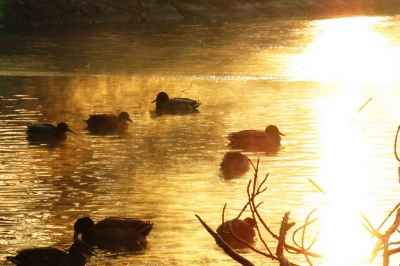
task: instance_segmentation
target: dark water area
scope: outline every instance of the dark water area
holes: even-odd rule
[[[2,207],[0,219],[0,244],[1,265],[10,265],[4,258],[20,249],[36,246],[57,246],[68,249],[72,241],[74,221],[80,217],[89,215],[96,221],[111,216],[134,217],[155,222],[145,252],[95,250],[98,256],[91,258],[87,265],[237,265],[220,249],[193,215],[197,214],[215,230],[220,223],[223,206],[227,202],[226,219],[235,218],[247,201],[246,186],[254,174],[252,170],[235,179],[225,179],[219,168],[222,158],[229,151],[227,134],[244,129],[264,130],[267,125],[275,123],[284,134],[280,151],[275,155],[248,152],[244,153],[254,162],[260,159],[260,176],[264,177],[268,172],[267,191],[259,196],[260,212],[274,232],[278,233],[283,214],[290,211],[290,219],[300,226],[312,209],[317,208],[318,225],[311,227],[307,240],[311,242],[316,232],[321,230],[313,251],[326,255],[325,259],[312,258],[314,265],[382,265],[380,256],[373,264],[359,263],[368,257],[375,243],[362,226],[359,212],[364,213],[376,227],[399,201],[398,163],[392,152],[400,113],[399,98],[400,40],[397,30],[400,24],[397,17],[356,17],[327,20],[275,19],[238,23],[222,23],[178,21],[168,24],[131,25],[127,24],[97,25],[88,28],[66,27],[52,27],[8,34],[0,42],[0,176]],[[30,145],[25,137],[26,126],[35,123],[56,123],[64,121],[76,132],[67,134],[69,138],[60,145]],[[122,111],[128,112],[133,122],[124,134],[94,135],[86,131],[84,120],[94,113],[111,113],[117,115]],[[166,91],[171,97],[185,97],[202,101],[198,114],[157,116],[153,102],[159,91]],[[278,265],[251,251],[243,255],[255,264]],[[307,265],[304,256],[287,254],[288,259],[298,264]],[[268,243],[274,251],[278,243],[264,232]],[[314,181],[326,191],[323,195],[308,179]],[[392,257],[390,265],[398,265],[399,255]]]

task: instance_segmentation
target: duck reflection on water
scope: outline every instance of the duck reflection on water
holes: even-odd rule
[[[224,156],[220,165],[220,169],[222,173],[224,179],[230,179],[237,178],[243,175],[250,170],[250,162],[248,157],[240,152],[235,151],[237,152],[227,152]]]

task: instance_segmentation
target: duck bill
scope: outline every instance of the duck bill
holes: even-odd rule
[[[130,121],[132,124],[133,122],[129,117],[127,121]]]
[[[287,136],[286,135],[280,132],[279,131],[279,135],[283,136]]]
[[[68,129],[69,132],[75,133],[75,131],[71,129]]]
[[[157,99],[156,99],[151,102],[152,103],[153,103],[157,101]]]

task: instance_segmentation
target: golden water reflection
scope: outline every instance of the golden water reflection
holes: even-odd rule
[[[399,64],[397,60],[399,53],[382,35],[374,31],[374,27],[385,19],[381,17],[352,17],[350,18],[339,18],[314,21],[310,27],[310,33],[316,36],[312,42],[308,45],[304,53],[294,56],[293,61],[288,70],[295,79],[304,79],[323,82],[342,82],[349,83],[372,82],[391,82],[399,80],[395,66]]]
[[[223,156],[228,150],[226,135],[232,132],[251,128],[263,130],[267,124],[276,124],[286,135],[282,140],[282,148],[276,156],[269,157],[259,153],[246,154],[255,162],[260,158],[260,175],[270,174],[267,182],[268,190],[259,199],[264,202],[260,210],[274,232],[278,232],[283,212],[291,211],[290,218],[299,225],[311,209],[318,207],[315,217],[320,217],[321,232],[313,250],[328,257],[317,265],[348,265],[366,258],[371,251],[369,234],[361,227],[359,211],[364,211],[377,224],[398,199],[397,165],[393,158],[393,135],[400,117],[398,86],[362,86],[347,80],[355,69],[347,69],[349,75],[338,66],[325,64],[323,56],[338,64],[337,58],[319,51],[329,51],[330,42],[321,41],[330,29],[329,23],[336,21],[343,25],[356,19],[335,19],[323,21],[298,21],[257,24],[238,40],[235,26],[228,42],[221,37],[203,38],[193,33],[178,46],[182,56],[159,57],[168,69],[151,57],[146,59],[157,62],[157,76],[147,69],[148,76],[131,76],[123,69],[109,70],[116,65],[126,67],[126,58],[135,58],[135,52],[123,54],[124,60],[116,60],[115,55],[101,52],[102,58],[115,62],[104,69],[105,76],[95,74],[95,57],[90,60],[92,75],[44,77],[0,77],[0,84],[8,93],[3,96],[0,108],[1,139],[0,168],[1,181],[4,187],[0,197],[4,202],[4,220],[9,224],[1,239],[0,255],[4,257],[21,248],[59,243],[67,248],[70,244],[73,224],[77,217],[89,215],[98,220],[110,216],[133,216],[150,220],[156,224],[150,236],[150,248],[144,255],[100,253],[89,265],[130,265],[134,264],[159,265],[237,265],[223,253],[195,218],[196,213],[214,229],[220,224],[223,205],[228,202],[226,217],[234,218],[243,207],[248,181],[254,174],[250,171],[238,179],[221,181],[218,166]],[[28,123],[66,121],[75,131],[61,147],[28,146],[23,131]],[[134,121],[123,136],[94,136],[86,133],[84,121],[90,113],[105,112],[116,114],[127,110]],[[167,91],[171,96],[198,99],[203,102],[198,114],[186,116],[154,116],[152,101],[160,90]],[[299,47],[309,47],[303,55],[293,57],[298,72],[291,72],[297,78],[288,82],[281,72],[286,69],[287,51],[298,51]],[[254,253],[245,256],[256,264],[276,264]],[[298,37],[312,28],[315,41],[310,43]],[[319,193],[308,181],[310,177],[327,192]],[[197,55],[218,56],[216,65]],[[304,256],[286,255],[296,263],[305,262]],[[310,243],[317,229],[311,227],[306,241]],[[380,19],[362,19],[364,25],[372,25]],[[370,98],[374,99],[358,114],[358,109]],[[188,39],[202,39],[196,46],[191,46]],[[249,43],[258,44],[259,50],[248,50]],[[143,44],[139,50],[144,57],[153,54],[143,49]],[[363,33],[371,38],[382,38],[377,33]],[[250,53],[238,57],[238,47]],[[170,54],[170,48],[159,47],[161,53]],[[322,83],[336,78],[342,83]],[[171,34],[170,39],[179,43],[180,39]],[[225,43],[212,46],[220,38]],[[275,78],[266,81],[264,73]],[[271,247],[275,249],[275,241],[270,240]],[[306,78],[312,78],[312,82],[302,82]],[[198,47],[194,51],[183,47]],[[386,43],[378,41],[375,47]],[[149,43],[159,43],[150,38]],[[374,64],[364,68],[374,69]]]
[[[320,131],[320,155],[319,172],[316,178],[319,185],[324,189],[325,193],[323,200],[320,205],[320,215],[322,222],[321,233],[318,239],[318,245],[327,259],[325,265],[339,265],[345,261],[349,265],[358,265],[367,259],[373,247],[375,242],[361,225],[362,221],[360,213],[373,203],[369,194],[374,184],[374,178],[369,159],[373,151],[373,147],[355,118],[359,107],[363,105],[365,98],[361,88],[350,87],[342,88],[332,96],[315,100],[314,107],[317,113],[318,127]]]

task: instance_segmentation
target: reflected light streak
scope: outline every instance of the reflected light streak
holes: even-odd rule
[[[362,131],[355,123],[351,123],[352,118],[364,101],[361,91],[353,87],[349,87],[337,95],[329,98],[316,100],[314,106],[317,112],[321,141],[321,158],[319,174],[315,181],[325,190],[325,201],[319,209],[322,223],[320,236],[318,238],[318,247],[327,259],[325,265],[364,265],[361,261],[367,259],[372,250],[374,242],[361,224],[361,218],[360,211],[367,208],[369,204],[367,192],[372,185],[371,171],[368,165],[368,160],[371,150],[367,139],[362,135]]]
[[[292,63],[289,64],[289,75],[296,79],[303,80],[309,80],[323,82],[346,82],[344,83],[377,82],[381,83],[398,81],[399,77],[396,73],[398,70],[398,64],[395,59],[399,57],[399,53],[387,44],[383,36],[372,30],[373,26],[380,22],[382,18],[376,17],[354,17],[352,18],[342,18],[316,21],[317,25],[316,31],[320,33],[311,43],[304,53],[294,56]]]

